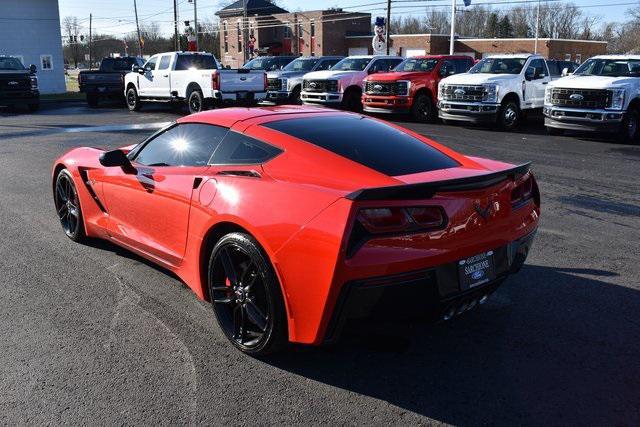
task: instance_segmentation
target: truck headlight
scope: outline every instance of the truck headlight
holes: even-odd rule
[[[282,78],[281,81],[281,90],[286,91],[288,90],[288,79],[284,78]]]
[[[444,99],[445,89],[445,84],[441,82],[438,87],[438,98],[439,100],[443,100]]]
[[[332,93],[338,92],[339,87],[338,86],[338,81],[336,80],[327,80],[326,87],[326,92],[334,92]]]
[[[400,81],[396,82],[396,95],[403,96],[408,96],[409,94],[410,82],[408,81]]]
[[[37,89],[38,87],[38,80],[36,76],[30,76],[31,89]]]
[[[545,95],[544,104],[547,105],[552,105],[552,87],[548,87],[546,88],[545,89]]]
[[[624,107],[625,89],[621,88],[609,90],[610,94],[610,100],[609,104],[608,109],[618,110],[622,110]]]
[[[487,102],[492,102],[494,103],[498,101],[498,92],[499,90],[497,85],[495,84],[485,84],[484,87],[484,101]]]

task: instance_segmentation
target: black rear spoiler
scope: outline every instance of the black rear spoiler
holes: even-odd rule
[[[507,169],[482,175],[446,180],[397,186],[393,186],[364,189],[360,189],[345,196],[346,198],[354,201],[375,200],[411,200],[431,198],[439,192],[463,191],[481,189],[489,187],[498,183],[508,178],[514,180],[524,175],[530,170],[531,162],[530,162]]]

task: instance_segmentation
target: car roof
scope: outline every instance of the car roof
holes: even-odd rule
[[[273,120],[281,120],[289,115],[308,114],[321,114],[325,113],[342,114],[347,114],[347,113],[320,107],[297,105],[284,105],[280,106],[269,106],[250,108],[235,107],[222,109],[211,110],[187,116],[177,120],[178,123],[203,123],[216,125],[226,127],[231,127],[240,122],[258,118],[262,118],[272,116]]]

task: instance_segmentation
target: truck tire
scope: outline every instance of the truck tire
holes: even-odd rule
[[[433,104],[432,99],[428,94],[420,94],[413,100],[413,104],[411,108],[411,114],[414,120],[419,122],[426,123],[434,121],[434,113],[435,109]]]
[[[630,144],[640,144],[640,114],[637,109],[631,108],[625,115],[620,131],[620,137],[623,142]]]
[[[126,96],[126,100],[127,106],[130,111],[139,111],[141,107],[141,103],[136,89],[134,87],[130,87],[127,91]]]
[[[499,129],[502,131],[511,131],[515,130],[518,126],[520,122],[521,113],[519,107],[515,102],[511,101],[507,101],[504,105],[501,106],[498,112],[497,124]]]
[[[351,89],[346,92],[343,99],[342,105],[344,110],[355,112],[362,112],[362,106],[361,97],[359,93],[355,90]]]
[[[564,129],[562,129],[551,127],[546,127],[546,132],[547,130],[548,135],[553,136],[560,136],[564,135]]]
[[[301,90],[300,86],[296,86],[292,92],[290,96],[290,103],[294,105],[301,105],[302,103],[300,96],[301,92]]]
[[[204,98],[202,92],[199,90],[193,90],[189,95],[187,100],[189,113],[194,114],[205,110]]]
[[[99,99],[97,95],[89,93],[87,93],[86,98],[87,104],[90,105],[88,106],[93,108],[98,106],[99,102]]]

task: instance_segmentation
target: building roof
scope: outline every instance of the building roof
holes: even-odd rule
[[[288,13],[288,11],[266,0],[238,0],[215,13],[220,17],[233,16],[238,16],[243,14],[244,4],[246,1],[247,15],[269,15],[283,13]]]

